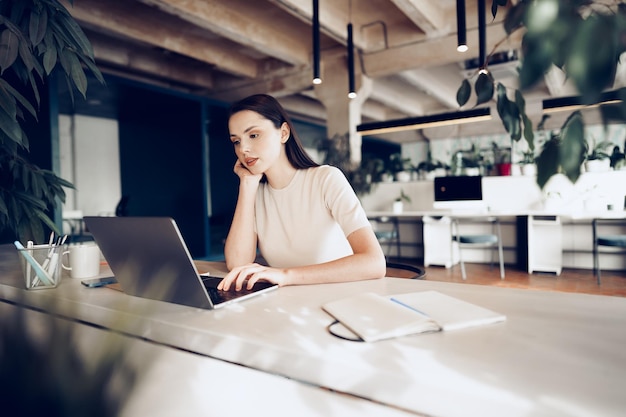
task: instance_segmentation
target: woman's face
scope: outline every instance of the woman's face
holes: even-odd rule
[[[245,110],[236,113],[231,116],[229,120],[229,129],[231,142],[233,143],[236,155],[242,165],[254,174],[259,174],[264,173],[278,162],[282,157],[287,161],[284,151],[284,145],[289,137],[289,128],[286,122],[281,127],[277,129],[272,122],[254,111]]]

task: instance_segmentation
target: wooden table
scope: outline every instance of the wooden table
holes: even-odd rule
[[[205,310],[133,297],[107,288],[87,289],[76,280],[66,279],[54,290],[24,291],[21,277],[9,274],[5,262],[0,262],[0,299],[92,324],[156,343],[265,372],[387,406],[392,409],[409,411],[419,415],[456,416],[547,416],[564,415],[622,416],[626,406],[623,390],[626,380],[626,298],[491,287],[474,285],[387,278],[359,282],[288,287],[217,310]],[[398,294],[426,290],[434,290],[506,314],[506,323],[450,332],[425,334],[372,343],[349,342],[332,336],[326,329],[333,319],[320,308],[323,303],[358,293]]]

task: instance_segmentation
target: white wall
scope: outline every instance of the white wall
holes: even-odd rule
[[[118,134],[118,124],[116,120],[77,115],[71,116],[61,114],[59,120],[61,164],[61,177],[73,183],[76,190],[66,190],[67,196],[66,203],[63,207],[63,211],[76,210],[81,210],[84,215],[107,215],[114,214],[115,208],[121,197],[121,189]]]

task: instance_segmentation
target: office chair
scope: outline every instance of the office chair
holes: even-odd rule
[[[401,256],[400,238],[398,218],[394,216],[381,216],[369,219],[377,239],[381,246],[387,245],[387,252],[384,256],[388,256],[392,249],[395,243],[396,248],[396,255],[399,259]]]
[[[386,267],[386,277],[402,278],[413,279],[423,279],[426,274],[425,269],[420,267],[408,264],[403,263],[391,262],[387,262]]]
[[[491,264],[493,265],[493,251],[497,246],[500,269],[500,277],[504,280],[505,274],[503,260],[503,253],[501,233],[500,222],[498,217],[474,218],[453,218],[451,223],[452,233],[452,239],[458,243],[459,249],[459,261],[461,266],[462,278],[466,280],[466,273],[462,253],[462,248],[471,246],[478,247],[486,247],[492,249],[492,260]],[[460,232],[460,223],[469,223],[486,222],[491,222],[493,234],[464,234]]]
[[[619,235],[598,235],[598,224],[603,222],[608,223],[612,221],[619,221],[623,222],[623,220],[611,219],[596,219],[598,218],[592,220],[593,251],[593,270],[597,280],[597,284],[601,285],[601,273],[599,263],[599,246],[626,248],[626,235],[623,234]]]
[[[401,258],[401,248],[398,217],[392,216],[382,216],[369,219],[377,239],[381,246],[387,245],[387,253],[385,253],[386,264],[387,268],[385,276],[390,277],[414,279],[422,279],[425,275],[425,270],[417,266],[399,262],[389,262],[388,256],[395,244],[397,258]]]

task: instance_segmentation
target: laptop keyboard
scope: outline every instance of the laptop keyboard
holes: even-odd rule
[[[203,276],[202,279],[204,285],[211,299],[214,304],[218,304],[232,300],[252,293],[258,291],[257,287],[261,286],[264,287],[266,283],[257,283],[261,285],[255,285],[254,289],[249,290],[244,287],[242,290],[238,291],[231,289],[227,291],[219,290],[216,288],[217,284],[221,281],[221,278],[213,277],[209,277]]]

